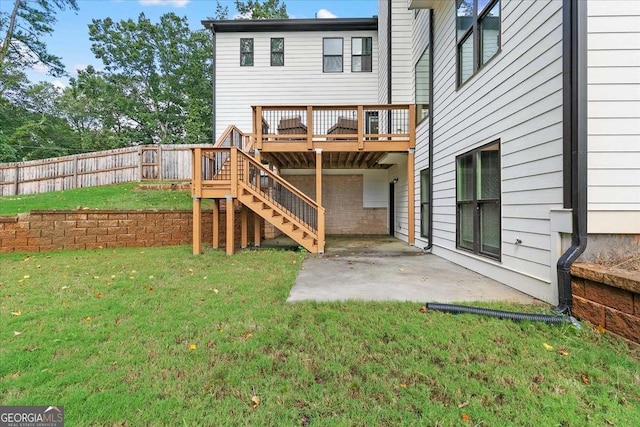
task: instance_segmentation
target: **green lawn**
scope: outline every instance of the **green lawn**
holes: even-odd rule
[[[29,195],[7,196],[0,197],[0,216],[14,215],[18,213],[27,213],[33,210],[73,210],[79,207],[97,209],[192,209],[192,199],[188,192],[182,191],[136,190],[138,183],[123,184],[76,189]]]
[[[456,316],[435,312],[421,313],[419,303],[285,303],[286,298],[305,254],[281,251],[246,251],[231,257],[211,249],[201,256],[192,256],[190,246],[177,247],[0,255],[0,405],[64,405],[68,425],[144,426],[263,425],[360,426],[422,425],[427,426],[637,426],[640,419],[640,348],[590,328],[513,322],[469,315]],[[540,307],[498,305],[494,308],[541,311]]]

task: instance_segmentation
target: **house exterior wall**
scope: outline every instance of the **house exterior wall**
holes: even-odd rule
[[[389,103],[388,94],[389,83],[388,80],[389,75],[388,70],[389,65],[388,50],[388,0],[378,0],[378,21],[379,19],[378,32],[379,47],[378,54],[378,76],[379,80],[378,93],[378,102],[381,104],[385,104]]]
[[[252,131],[251,105],[307,105],[378,104],[378,46],[377,31],[290,31],[285,32],[249,32],[219,33],[215,35],[216,51],[216,72],[215,85],[216,107],[216,126],[215,135],[217,139],[229,124],[234,124],[246,133]],[[351,72],[351,41],[352,37],[372,37],[372,72]],[[323,41],[323,37],[343,37],[343,72],[323,73]],[[270,66],[270,38],[284,38],[284,66]],[[254,38],[254,66],[240,66],[240,38]]]
[[[551,283],[558,254],[553,249],[549,212],[562,206],[562,2],[534,2],[523,0],[501,0],[501,51],[462,86],[457,89],[456,60],[455,1],[434,2],[434,106],[433,237],[434,253],[541,299],[550,301],[555,298]],[[500,139],[501,161],[501,256],[499,261],[475,255],[456,248],[456,156]],[[419,173],[428,163],[428,124],[418,126],[415,176],[416,194],[419,194]],[[429,38],[423,11],[414,22],[414,39],[413,60]],[[416,246],[427,245],[427,241],[421,237],[418,219],[416,225]]]
[[[392,26],[391,30],[392,34],[392,39],[391,43],[392,49],[392,96],[391,103],[412,103],[414,98],[413,93],[413,68],[411,52],[412,50],[412,29],[414,18],[414,12],[407,9],[407,2],[402,2],[392,1],[392,12],[391,16]]]
[[[588,228],[589,233],[640,233],[640,2],[591,0],[587,3],[588,23],[588,171],[588,201],[589,205]]]
[[[388,198],[385,193],[387,171],[338,170],[323,174],[323,188],[322,203],[325,208],[325,226],[326,234],[343,235],[380,235],[388,233]],[[312,198],[316,199],[315,170],[283,170],[282,175],[287,181]]]

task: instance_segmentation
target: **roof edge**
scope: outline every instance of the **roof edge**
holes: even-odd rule
[[[216,33],[223,32],[282,32],[307,31],[377,31],[378,27],[378,18],[376,16],[369,18],[329,18],[307,19],[284,19],[262,20],[201,20],[202,25]]]

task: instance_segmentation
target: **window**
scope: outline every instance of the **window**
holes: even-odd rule
[[[421,170],[420,175],[420,203],[421,201],[420,210],[420,236],[430,239],[429,233],[429,229],[430,197],[429,197],[431,189],[430,186],[430,177],[429,168]]]
[[[501,42],[500,25],[500,0],[457,0],[456,25],[457,40],[458,86],[464,84],[469,78],[486,64],[500,49]]]
[[[429,115],[429,105],[430,73],[430,65],[429,48],[427,48],[420,58],[415,67],[415,81],[416,122],[419,123]]]
[[[271,38],[271,66],[284,66],[284,38]]]
[[[343,72],[343,38],[323,38],[323,72],[327,73],[330,72]]]
[[[372,72],[372,37],[366,37],[364,38],[352,38],[351,63],[351,72]]]
[[[240,38],[240,66],[254,66],[254,38]]]
[[[500,142],[496,141],[490,144],[460,156],[456,158],[457,221],[457,247],[471,251],[475,253],[493,258],[499,259],[501,251],[501,191]]]

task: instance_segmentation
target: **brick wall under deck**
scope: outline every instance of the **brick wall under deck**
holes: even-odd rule
[[[615,272],[594,264],[576,263],[571,268],[572,278],[573,315],[630,340],[640,343],[640,272]]]
[[[322,203],[325,208],[325,234],[344,235],[381,235],[388,234],[387,217],[387,208],[363,208],[363,175],[355,174],[348,175],[323,175]],[[316,200],[315,175],[282,175],[285,179],[312,199]]]
[[[77,210],[75,211],[34,211],[29,214],[10,217],[0,217],[0,252],[37,252],[57,250],[78,250],[123,247],[141,247],[164,246],[192,244],[192,211],[182,210],[147,211],[129,210]],[[212,244],[212,211],[202,211],[202,243]],[[226,240],[225,214],[220,215],[220,244],[224,247]],[[240,212],[236,211],[235,233],[236,247],[240,247]],[[250,244],[253,236],[253,221],[249,220],[249,232]]]

